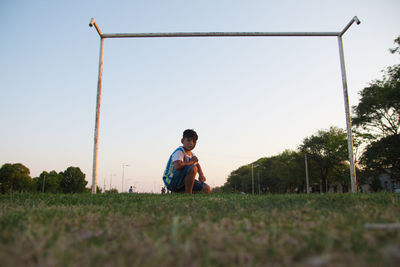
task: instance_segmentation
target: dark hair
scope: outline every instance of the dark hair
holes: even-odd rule
[[[196,141],[198,140],[198,136],[196,132],[192,129],[188,129],[184,131],[183,134],[183,138],[194,139],[192,140]]]

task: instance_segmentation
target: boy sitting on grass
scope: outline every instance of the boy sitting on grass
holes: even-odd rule
[[[181,140],[182,145],[175,150],[170,157],[163,176],[164,183],[169,190],[173,192],[184,192],[189,194],[202,192],[208,194],[210,191],[210,186],[205,183],[206,179],[198,162],[198,159],[191,151],[195,148],[198,138],[197,134],[194,130],[188,129],[183,132],[183,137]],[[198,172],[199,174],[199,180],[194,180]]]

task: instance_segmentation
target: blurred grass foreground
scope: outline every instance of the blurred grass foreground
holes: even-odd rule
[[[380,194],[275,195],[248,195],[230,194],[190,195],[174,194],[163,195],[141,194],[16,194],[0,195],[0,266],[233,266],[263,266],[267,265],[290,266],[396,266],[400,261],[400,194]]]

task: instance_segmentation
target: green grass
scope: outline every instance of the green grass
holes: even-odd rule
[[[337,194],[315,195],[272,195],[260,196],[225,194],[199,195],[102,194],[93,196],[88,194],[68,195],[34,194],[0,195],[0,266],[211,266],[229,266],[233,265],[250,266],[272,265],[327,266],[339,265],[376,266],[393,266],[400,261],[400,229],[371,230],[365,228],[365,223],[391,223],[400,222],[400,195],[388,194]]]

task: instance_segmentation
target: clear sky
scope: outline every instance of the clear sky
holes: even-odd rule
[[[192,128],[198,132],[199,140],[195,150],[210,186],[222,185],[231,171],[262,157],[275,155],[286,149],[296,149],[305,137],[333,125],[345,128],[345,120],[337,38],[310,38],[275,37],[271,38],[231,38],[105,39],[105,45],[98,169],[98,186],[122,188],[122,163],[129,164],[125,169],[126,186],[134,185],[139,192],[159,191],[162,185],[161,177],[170,153],[179,146],[183,129]],[[232,0],[174,1],[154,0],[108,1],[25,1],[1,0],[0,5],[0,164],[20,162],[30,169],[32,178],[44,171],[62,171],[71,166],[80,167],[91,186],[95,113],[100,40],[97,32],[87,25],[94,16],[103,33],[244,31],[341,31],[356,14],[362,23],[352,26],[343,38],[349,90],[350,106],[358,103],[358,92],[374,79],[380,78],[382,68],[399,62],[399,57],[389,53],[388,49],[394,46],[393,40],[400,35],[400,0],[325,0],[238,1]]]

